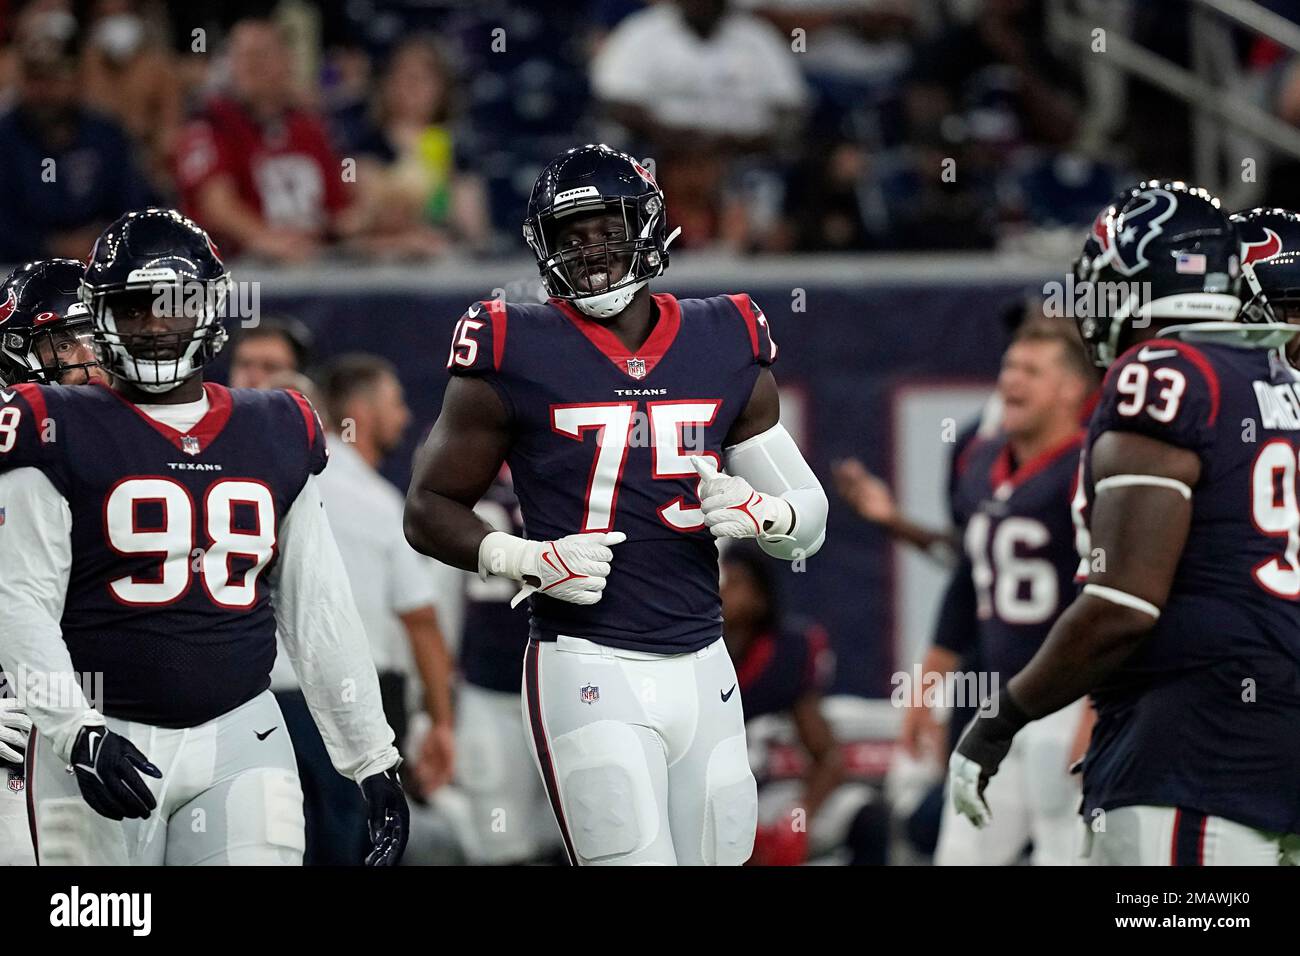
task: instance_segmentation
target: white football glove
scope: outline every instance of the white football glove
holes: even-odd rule
[[[976,828],[983,828],[991,821],[991,812],[983,796],[983,791],[987,783],[987,777],[979,763],[955,751],[950,755],[948,780],[951,800],[954,808],[958,813],[966,817]]]
[[[480,574],[485,577],[489,574],[505,577],[521,582],[523,586],[510,603],[513,608],[535,591],[565,602],[590,606],[600,601],[613,556],[611,547],[627,540],[624,532],[613,532],[572,534],[553,541],[530,541],[502,532],[490,532],[482,541],[479,551]]]
[[[700,476],[699,495],[705,523],[715,537],[739,539],[746,538],[760,538],[769,541],[790,539],[787,532],[793,524],[793,511],[788,502],[778,496],[759,493],[742,477],[720,473],[712,460],[699,456],[691,456],[690,461]]]
[[[32,724],[30,717],[23,710],[15,698],[0,698],[0,761],[7,761],[13,763],[22,763]]]

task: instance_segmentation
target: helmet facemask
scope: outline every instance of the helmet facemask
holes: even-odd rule
[[[27,369],[26,374],[15,375],[12,381],[6,381],[6,375],[0,371],[0,384],[11,385],[23,382],[35,382],[41,384],[85,384],[91,381],[91,370],[99,366],[93,345],[90,315],[78,305],[81,315],[58,320],[45,327],[9,331],[0,336],[0,348],[4,351],[10,368]],[[64,382],[65,377],[78,370],[85,370],[81,381]]]
[[[221,350],[228,336],[221,322],[230,286],[228,274],[205,283],[181,278],[89,294],[82,288],[93,316],[94,338],[103,366],[116,376],[151,394],[166,394],[194,376]],[[167,326],[167,331],[143,330],[145,324],[157,325],[160,321]]]
[[[535,216],[523,224],[524,237],[537,258],[548,294],[564,299],[589,316],[600,319],[611,318],[624,310],[638,291],[667,268],[667,245],[675,238],[676,232],[661,244],[663,203],[655,192],[638,197],[603,200],[593,188],[593,197],[577,197],[566,203],[555,203],[560,210]],[[608,221],[599,226],[605,238],[590,242],[561,242],[564,227],[581,215],[584,221],[598,217]]]

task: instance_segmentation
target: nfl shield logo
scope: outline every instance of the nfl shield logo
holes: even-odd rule
[[[0,508],[0,526],[4,526],[6,516],[6,512],[5,508]]]
[[[599,687],[589,684],[584,686],[580,690],[580,698],[582,702],[589,705],[593,704],[599,700]]]
[[[11,769],[8,773],[7,787],[14,793],[22,792],[25,788],[25,780],[24,771],[17,769]]]
[[[628,374],[633,378],[639,380],[644,378],[647,372],[646,362],[639,358],[631,358],[626,360]]]
[[[189,455],[198,455],[201,449],[199,439],[193,436],[186,435],[181,438],[181,447],[183,452]]]

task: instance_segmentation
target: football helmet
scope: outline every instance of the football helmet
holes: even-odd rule
[[[1104,210],[1076,267],[1077,278],[1097,285],[1094,301],[1108,301],[1112,307],[1077,317],[1081,335],[1098,367],[1107,367],[1126,349],[1125,334],[1132,327],[1155,320],[1178,320],[1182,323],[1235,321],[1239,313],[1240,255],[1236,230],[1219,207],[1219,201],[1206,191],[1180,182],[1148,181],[1135,188],[1121,204]],[[1104,290],[1120,290],[1118,297],[1108,298]]]
[[[150,208],[125,214],[106,229],[96,242],[80,286],[81,301],[89,308],[101,364],[113,374],[150,393],[166,393],[192,377],[220,351],[228,336],[221,321],[232,281],[211,238],[199,225],[173,209]],[[118,327],[123,314],[141,309],[152,309],[155,315],[173,319],[193,318],[192,325],[161,332],[124,331]]]
[[[73,259],[49,259],[27,263],[13,270],[0,288],[0,385],[13,385],[25,382],[57,384],[66,372],[77,369],[88,369],[97,365],[96,360],[77,361],[77,343],[90,346],[91,322],[89,311],[79,298],[78,291],[84,268],[82,263]]]
[[[1300,318],[1300,214],[1281,208],[1258,208],[1236,213],[1229,218],[1239,233],[1242,276],[1240,292],[1243,303],[1242,321],[1254,323],[1269,323],[1285,321],[1285,313],[1279,310],[1294,310]]]
[[[568,150],[551,161],[540,173],[532,190],[522,235],[534,254],[548,294],[568,301],[587,315],[603,319],[613,317],[626,308],[638,290],[665,271],[669,263],[668,247],[681,229],[667,235],[664,194],[649,171],[629,155],[604,145],[588,145]],[[622,218],[622,238],[595,242],[574,242],[561,248],[557,240],[562,221],[571,217],[611,213]],[[593,280],[603,274],[603,281]]]

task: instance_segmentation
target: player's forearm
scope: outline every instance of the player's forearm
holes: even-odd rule
[[[1020,708],[1031,718],[1037,719],[1057,711],[1090,692],[1136,650],[1154,623],[1152,616],[1083,593],[1060,617],[1039,650],[1027,665],[1008,682],[1007,689]]]
[[[452,666],[438,621],[436,612],[432,607],[401,615],[408,634],[415,663],[423,684],[426,709],[434,723],[450,725],[453,721],[451,689],[451,678]]]
[[[946,564],[950,564],[957,545],[955,535],[950,531],[942,531],[921,526],[900,515],[891,522],[883,526],[891,536],[911,545]]]
[[[479,549],[483,539],[492,529],[468,507],[455,500],[422,488],[413,486],[407,497],[404,518],[404,532],[408,542],[415,550],[447,565],[474,572],[479,571]]]

